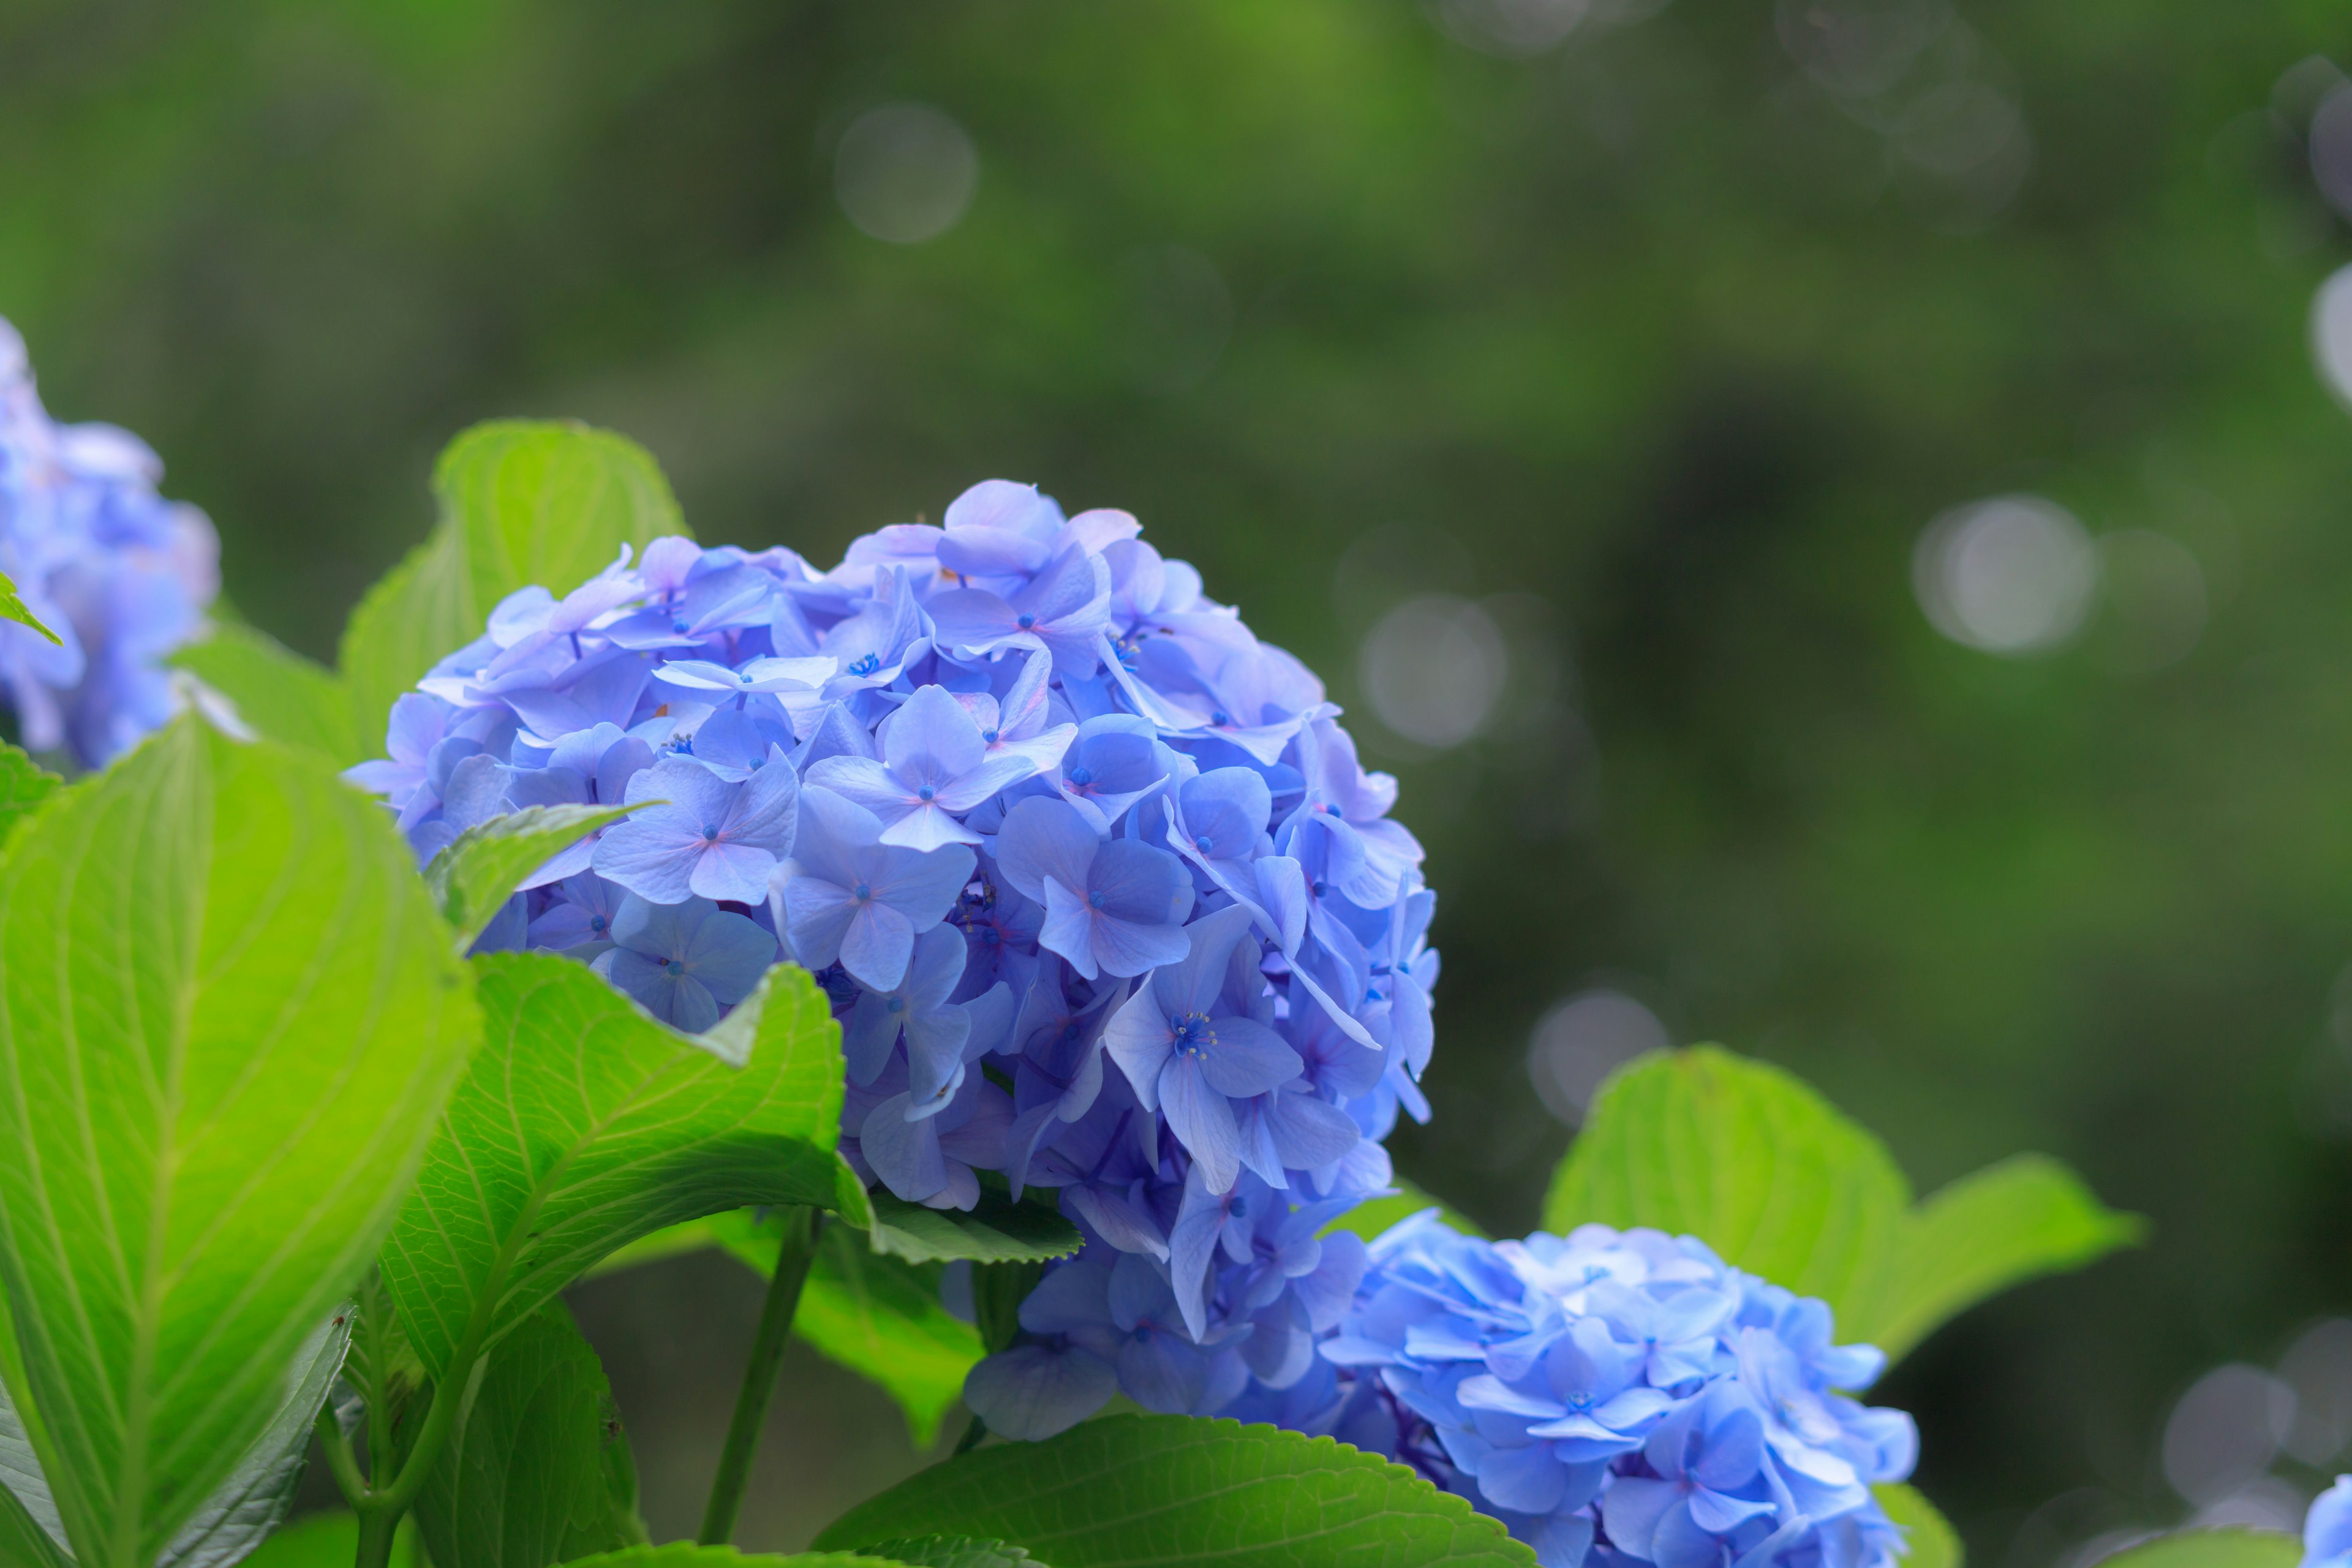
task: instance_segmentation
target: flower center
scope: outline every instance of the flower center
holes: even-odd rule
[[[881,666],[878,657],[871,652],[855,660],[847,668],[847,674],[857,677],[866,677],[877,673]]]
[[[991,729],[982,732],[983,742],[992,745],[998,742],[1000,734],[999,730]]]
[[[1212,713],[1211,722],[1213,727],[1228,727],[1232,722],[1229,716],[1225,711],[1219,710]]]
[[[703,837],[706,842],[715,843],[719,836],[719,830],[716,826],[707,825],[702,829]]]
[[[936,792],[934,786],[927,784],[919,787],[916,792],[919,799],[927,802],[933,801]]]
[[[666,973],[673,977],[681,976],[686,973],[686,967],[681,961],[674,958],[665,963],[663,966]]]
[[[1195,847],[1204,854],[1210,853],[1213,847],[1213,839],[1207,836],[1202,836],[1195,839]]]
[[[853,898],[860,902],[869,900],[872,896],[869,885],[861,879],[853,889]]]
[[[1075,786],[1084,788],[1093,783],[1093,774],[1087,767],[1081,765],[1070,770],[1067,774],[1068,781]]]
[[[602,934],[607,928],[607,921],[602,915],[592,916],[589,923],[593,931]]]
[[[683,618],[677,618],[672,621],[672,629],[674,634],[686,634],[688,630],[688,624]]]
[[[1101,910],[1106,908],[1107,897],[1103,892],[1098,890],[1089,893],[1087,901],[1090,907],[1097,910]]]
[[[747,670],[739,674],[739,679],[741,684],[748,686],[752,684],[754,680],[753,675]]]
[[[886,1005],[888,1012],[896,1014],[904,1010],[904,1002],[902,998],[896,996],[892,996],[887,999]]]
[[[1016,623],[1019,628],[1025,631],[1034,628],[1035,622],[1034,615],[1024,613],[1017,617]]]
[[[1196,1058],[1205,1056],[1208,1048],[1216,1042],[1212,1022],[1206,1015],[1196,1012],[1189,1012],[1179,1016],[1171,1021],[1171,1046],[1175,1051]]]

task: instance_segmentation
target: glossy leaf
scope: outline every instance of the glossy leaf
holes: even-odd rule
[[[1909,1184],[1879,1142],[1788,1072],[1709,1046],[1637,1058],[1603,1085],[1583,1130],[1556,1173],[1544,1210],[1545,1228],[1561,1233],[1589,1220],[1697,1235],[1731,1264],[1832,1305],[1841,1341],[1875,1343],[1897,1356],[1949,1317],[2005,1285],[2083,1264],[2139,1236],[2139,1221],[2106,1211],[2057,1163],[2036,1156],[1979,1172],[1914,1209]]]
[[[886,1560],[861,1553],[812,1552],[790,1554],[746,1554],[730,1546],[702,1546],[688,1542],[677,1542],[657,1546],[643,1546],[575,1560],[565,1568],[892,1568]]]
[[[619,1415],[599,1360],[559,1302],[550,1302],[517,1327],[491,1353],[467,1411],[461,1436],[446,1446],[415,1505],[420,1535],[435,1568],[534,1568],[643,1542],[644,1534],[635,1519],[634,1475]]]
[[[480,1028],[469,983],[391,820],[318,757],[273,744],[242,744],[183,718],[99,776],[61,792],[19,828],[0,872],[0,1281],[21,1357],[7,1367],[78,1558],[89,1568],[147,1568],[233,1472],[280,1409],[296,1349],[346,1294],[382,1239]]]
[[[1039,1203],[1015,1202],[1002,1193],[984,1190],[973,1210],[966,1211],[934,1209],[906,1203],[881,1190],[873,1194],[872,1247],[914,1263],[969,1260],[983,1263],[1041,1261],[1069,1256],[1078,1250],[1083,1239],[1075,1226],[1054,1209]]]
[[[2101,1568],[2295,1568],[2305,1556],[2300,1538],[2285,1533],[2239,1528],[2183,1531],[2166,1534],[2101,1559]]]
[[[22,600],[12,579],[4,574],[0,574],[0,618],[30,627],[53,645],[61,646],[61,640],[55,632],[34,615]]]
[[[343,1363],[352,1335],[352,1316],[347,1306],[320,1325],[297,1353],[280,1408],[226,1483],[212,1496],[157,1562],[156,1568],[224,1568],[245,1558],[283,1521],[295,1498],[318,1412],[324,1405]]]
[[[486,1044],[449,1108],[382,1260],[384,1283],[407,1338],[430,1373],[440,1376],[479,1308],[485,1348],[603,1257],[668,1225],[749,1204],[805,1204],[837,1209],[856,1225],[866,1222],[864,1188],[835,1150],[843,1088],[839,1035],[824,998],[804,971],[779,965],[719,1026],[698,1037],[667,1028],[585,966],[548,953],[504,953],[475,961],[486,1019]]]
[[[4,847],[16,824],[26,816],[61,785],[64,780],[38,765],[28,753],[16,747],[0,742],[0,847]]]
[[[855,1549],[919,1534],[962,1534],[1011,1542],[1058,1568],[1120,1568],[1213,1562],[1235,1568],[1320,1568],[1334,1562],[1384,1568],[1439,1564],[1531,1568],[1535,1554],[1496,1522],[1400,1465],[1334,1442],[1274,1427],[1178,1416],[1120,1415],[1089,1421],[1046,1441],[982,1447],[920,1473],[849,1512],[818,1537],[820,1549]]]
[[[381,714],[372,735],[360,732],[345,685],[334,672],[289,649],[261,631],[238,622],[216,622],[209,637],[179,649],[170,659],[230,701],[243,723],[267,738],[319,752],[341,767],[380,754],[383,738]]]
[[[380,742],[392,703],[440,659],[481,636],[489,613],[504,597],[527,585],[541,585],[560,597],[610,564],[624,544],[637,548],[660,536],[687,532],[674,498],[649,454],[622,437],[573,423],[501,421],[477,426],[457,437],[438,459],[434,483],[441,514],[431,535],[366,595],[346,629],[339,662],[365,742]]]
[[[950,1536],[928,1536],[877,1543],[872,1552],[895,1562],[927,1568],[1020,1568],[1025,1564],[1045,1567],[1024,1550],[1000,1541]]]
[[[914,1263],[872,1251],[865,1236],[846,1225],[828,1225],[823,1233],[793,1319],[793,1333],[829,1359],[881,1385],[901,1405],[916,1448],[926,1449],[934,1441],[942,1417],[960,1399],[964,1378],[982,1352],[977,1330],[948,1312],[940,1297],[941,1265]],[[705,1221],[712,1238],[763,1278],[773,1269],[780,1240],[774,1227],[761,1223],[753,1211],[738,1211]]]
[[[2021,1280],[2078,1267],[2143,1238],[2147,1226],[2139,1217],[2107,1210],[2072,1171],[2045,1156],[2024,1153],[1950,1183],[1909,1213],[1875,1303],[1856,1314],[1853,1332],[1899,1358],[1937,1326],[1971,1304]]]
[[[570,805],[529,807],[488,819],[465,830],[436,855],[425,871],[427,885],[457,933],[457,947],[464,952],[526,878],[575,840],[627,815],[635,806],[606,807]]]
[[[1873,1489],[1888,1517],[1907,1533],[1901,1568],[1963,1568],[1964,1550],[1958,1533],[1939,1511],[1916,1489],[1901,1483],[1878,1484]]]

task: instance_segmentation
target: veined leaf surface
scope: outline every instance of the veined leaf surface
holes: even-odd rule
[[[295,1350],[349,1291],[384,1234],[480,1028],[467,976],[391,821],[320,758],[273,744],[240,744],[184,717],[100,776],[60,792],[18,829],[0,872],[0,1282],[19,1354],[4,1364],[83,1568],[148,1568],[231,1474],[281,1407]]]

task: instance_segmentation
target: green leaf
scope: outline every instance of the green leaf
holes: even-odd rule
[[[583,836],[620,819],[636,807],[569,805],[530,807],[501,815],[469,827],[436,854],[425,871],[426,882],[446,919],[457,931],[457,951],[464,953],[526,877]]]
[[[476,960],[487,1043],[452,1101],[383,1258],[383,1280],[409,1342],[435,1376],[468,1337],[484,1349],[603,1257],[666,1226],[750,1204],[805,1204],[837,1209],[856,1224],[866,1223],[864,1187],[835,1151],[844,1080],[838,1032],[823,996],[804,971],[780,965],[719,1026],[698,1037],[669,1029],[584,965],[547,953],[503,953]]]
[[[63,1522],[23,1420],[4,1385],[0,1385],[0,1563],[22,1561],[70,1562]]]
[[[2181,1531],[2160,1536],[2103,1559],[2101,1568],[2112,1563],[2115,1568],[2294,1568],[2303,1558],[2303,1544],[2297,1537],[2284,1533],[2237,1528]]]
[[[58,1542],[14,1494],[0,1487],[0,1564],[9,1568],[69,1568],[74,1560]]]
[[[667,1226],[619,1247],[583,1272],[582,1279],[591,1279],[682,1255],[711,1249],[722,1245],[714,1227],[719,1216],[710,1216]]]
[[[1411,1183],[1395,1177],[1391,1184],[1400,1190],[1393,1195],[1367,1200],[1327,1226],[1321,1234],[1328,1235],[1335,1231],[1351,1231],[1370,1241],[1398,1223],[1433,1207],[1442,1209],[1441,1221],[1461,1234],[1482,1237],[1486,1232],[1457,1211]]]
[[[0,573],[0,617],[32,628],[54,645],[61,646],[61,640],[54,631],[37,617],[23,602],[11,578]]]
[[[1603,1085],[1584,1128],[1556,1173],[1544,1210],[1545,1228],[1562,1233],[1583,1222],[1648,1226],[1700,1237],[1729,1263],[1832,1306],[1841,1340],[1877,1344],[1895,1358],[1958,1311],[2008,1284],[2085,1263],[2138,1237],[2139,1221],[2105,1211],[2057,1163],[2037,1157],[1979,1172],[1914,1209],[1908,1183],[1880,1142],[1788,1072],[1709,1046],[1637,1058]]]
[[[470,985],[392,820],[318,757],[269,743],[240,744],[184,717],[100,775],[60,792],[18,829],[0,874],[0,1283],[20,1357],[9,1373],[72,1543],[84,1568],[147,1568],[220,1487],[278,1412],[296,1350],[351,1289],[384,1235],[480,1028]]]
[[[297,1353],[279,1410],[224,1485],[216,1490],[156,1563],[156,1568],[223,1568],[246,1557],[280,1523],[294,1500],[318,1412],[325,1404],[344,1360],[353,1328],[348,1305],[319,1326]]]
[[[746,1554],[730,1546],[703,1546],[683,1542],[657,1546],[644,1546],[576,1560],[565,1568],[892,1568],[887,1561],[868,1554],[816,1552],[790,1554]]]
[[[311,1513],[297,1519],[267,1539],[245,1563],[242,1568],[350,1568],[357,1554],[358,1518],[347,1510]],[[416,1536],[412,1517],[404,1518],[395,1532],[391,1553],[391,1568],[425,1568],[416,1552]]]
[[[936,1535],[877,1543],[872,1553],[900,1563],[923,1568],[1021,1568],[1021,1564],[1040,1564],[1024,1550],[999,1541]]]
[[[216,621],[208,637],[177,650],[170,660],[228,700],[245,724],[268,739],[318,752],[343,767],[381,754],[383,739],[382,714],[372,733],[361,733],[344,685],[335,673],[288,649],[263,632],[240,622]]]
[[[62,778],[38,765],[28,753],[16,747],[0,742],[0,846],[5,846],[16,823],[25,818],[63,784]]]
[[[1434,1563],[1531,1568],[1535,1554],[1495,1521],[1404,1468],[1333,1441],[1268,1426],[1178,1416],[1101,1417],[1042,1442],[986,1447],[928,1469],[854,1510],[819,1535],[819,1549],[853,1549],[918,1534],[966,1534],[1013,1542],[1059,1568],[1116,1568],[1216,1563],[1229,1568],[1321,1568],[1335,1562],[1405,1568]]]
[[[2147,1228],[2141,1217],[2108,1211],[2072,1171],[2047,1156],[2023,1153],[1952,1182],[1909,1213],[1874,1310],[1857,1315],[1857,1331],[1893,1357],[1901,1357],[1939,1325],[1977,1301],[2027,1279],[2081,1267],[2117,1248],[2141,1242]]]
[[[1035,1203],[1016,1202],[1001,1193],[984,1189],[976,1206],[971,1211],[939,1210],[907,1203],[882,1190],[872,1194],[873,1217],[870,1239],[873,1249],[917,1263],[964,1259],[983,1263],[1041,1261],[1074,1255],[1084,1241],[1074,1226],[1052,1208]]]
[[[1914,1488],[1898,1482],[1875,1485],[1873,1490],[1891,1521],[1906,1531],[1906,1544],[1902,1559],[1902,1568],[1963,1568],[1964,1552],[1959,1537],[1939,1510]]]
[[[827,1358],[881,1385],[903,1408],[914,1446],[924,1450],[935,1440],[942,1416],[958,1402],[966,1374],[982,1353],[977,1330],[947,1311],[939,1294],[943,1265],[914,1263],[872,1251],[865,1237],[847,1226],[829,1225],[824,1230],[793,1319],[793,1332]],[[774,1268],[780,1243],[779,1232],[746,1209],[704,1220],[706,1235],[765,1279]]]
[[[635,1516],[635,1486],[618,1413],[600,1363],[559,1301],[550,1302],[519,1325],[491,1353],[465,1414],[461,1436],[446,1445],[415,1504],[420,1536],[436,1568],[538,1568],[582,1555],[615,1551],[645,1540]]]
[[[459,436],[438,459],[434,480],[441,515],[431,535],[365,596],[346,629],[339,660],[362,740],[379,741],[392,704],[438,660],[482,635],[489,612],[509,594],[536,584],[561,596],[610,564],[623,544],[640,548],[656,537],[687,532],[672,494],[649,454],[620,436],[572,423],[503,421],[478,426]]]

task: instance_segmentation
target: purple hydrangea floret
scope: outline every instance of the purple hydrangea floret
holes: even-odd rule
[[[102,423],[60,424],[47,413],[38,397],[24,342],[14,328],[0,319],[0,564],[29,610],[58,636],[55,645],[16,622],[0,622],[0,682],[25,745],[37,752],[68,751],[82,767],[99,768],[169,721],[182,703],[181,690],[163,660],[195,635],[217,591],[217,541],[210,521],[195,507],[165,500],[156,490],[163,465],[152,449],[128,432]]]
[[[1317,1233],[1391,1180],[1381,1142],[1401,1111],[1421,1118],[1436,968],[1419,843],[1389,816],[1396,781],[1365,770],[1318,679],[1203,594],[1198,573],[1146,544],[1125,511],[1065,512],[1032,486],[989,480],[955,500],[940,526],[892,525],[858,540],[830,572],[794,555],[657,540],[562,598],[528,588],[498,605],[479,639],[440,662],[392,712],[384,759],[352,771],[392,806],[422,860],[488,816],[533,805],[638,805],[639,811],[542,866],[481,941],[578,957],[675,1026],[707,1028],[780,956],[815,972],[845,1028],[844,1153],[867,1180],[914,1204],[969,1209],[990,1181],[1051,1193],[1086,1241],[1023,1309],[1021,1342],[975,1370],[966,1398],[999,1434],[1038,1438],[1076,1423],[1121,1391],[1150,1409],[1203,1414],[1305,1394],[1365,1264],[1357,1238]]]
[[[1890,1568],[1904,1541],[1870,1488],[1908,1477],[1917,1452],[1910,1416],[1849,1398],[1878,1377],[1885,1357],[1870,1345],[1836,1345],[1829,1307],[1726,1265],[1697,1238],[1596,1225],[1498,1244],[1452,1230],[1433,1209],[1400,1224],[1370,1245],[1368,1264],[1332,1334],[1316,1343],[1318,1368],[1278,1395],[1255,1390],[1235,1413],[1332,1436],[1404,1462],[1508,1524],[1550,1568]]]

